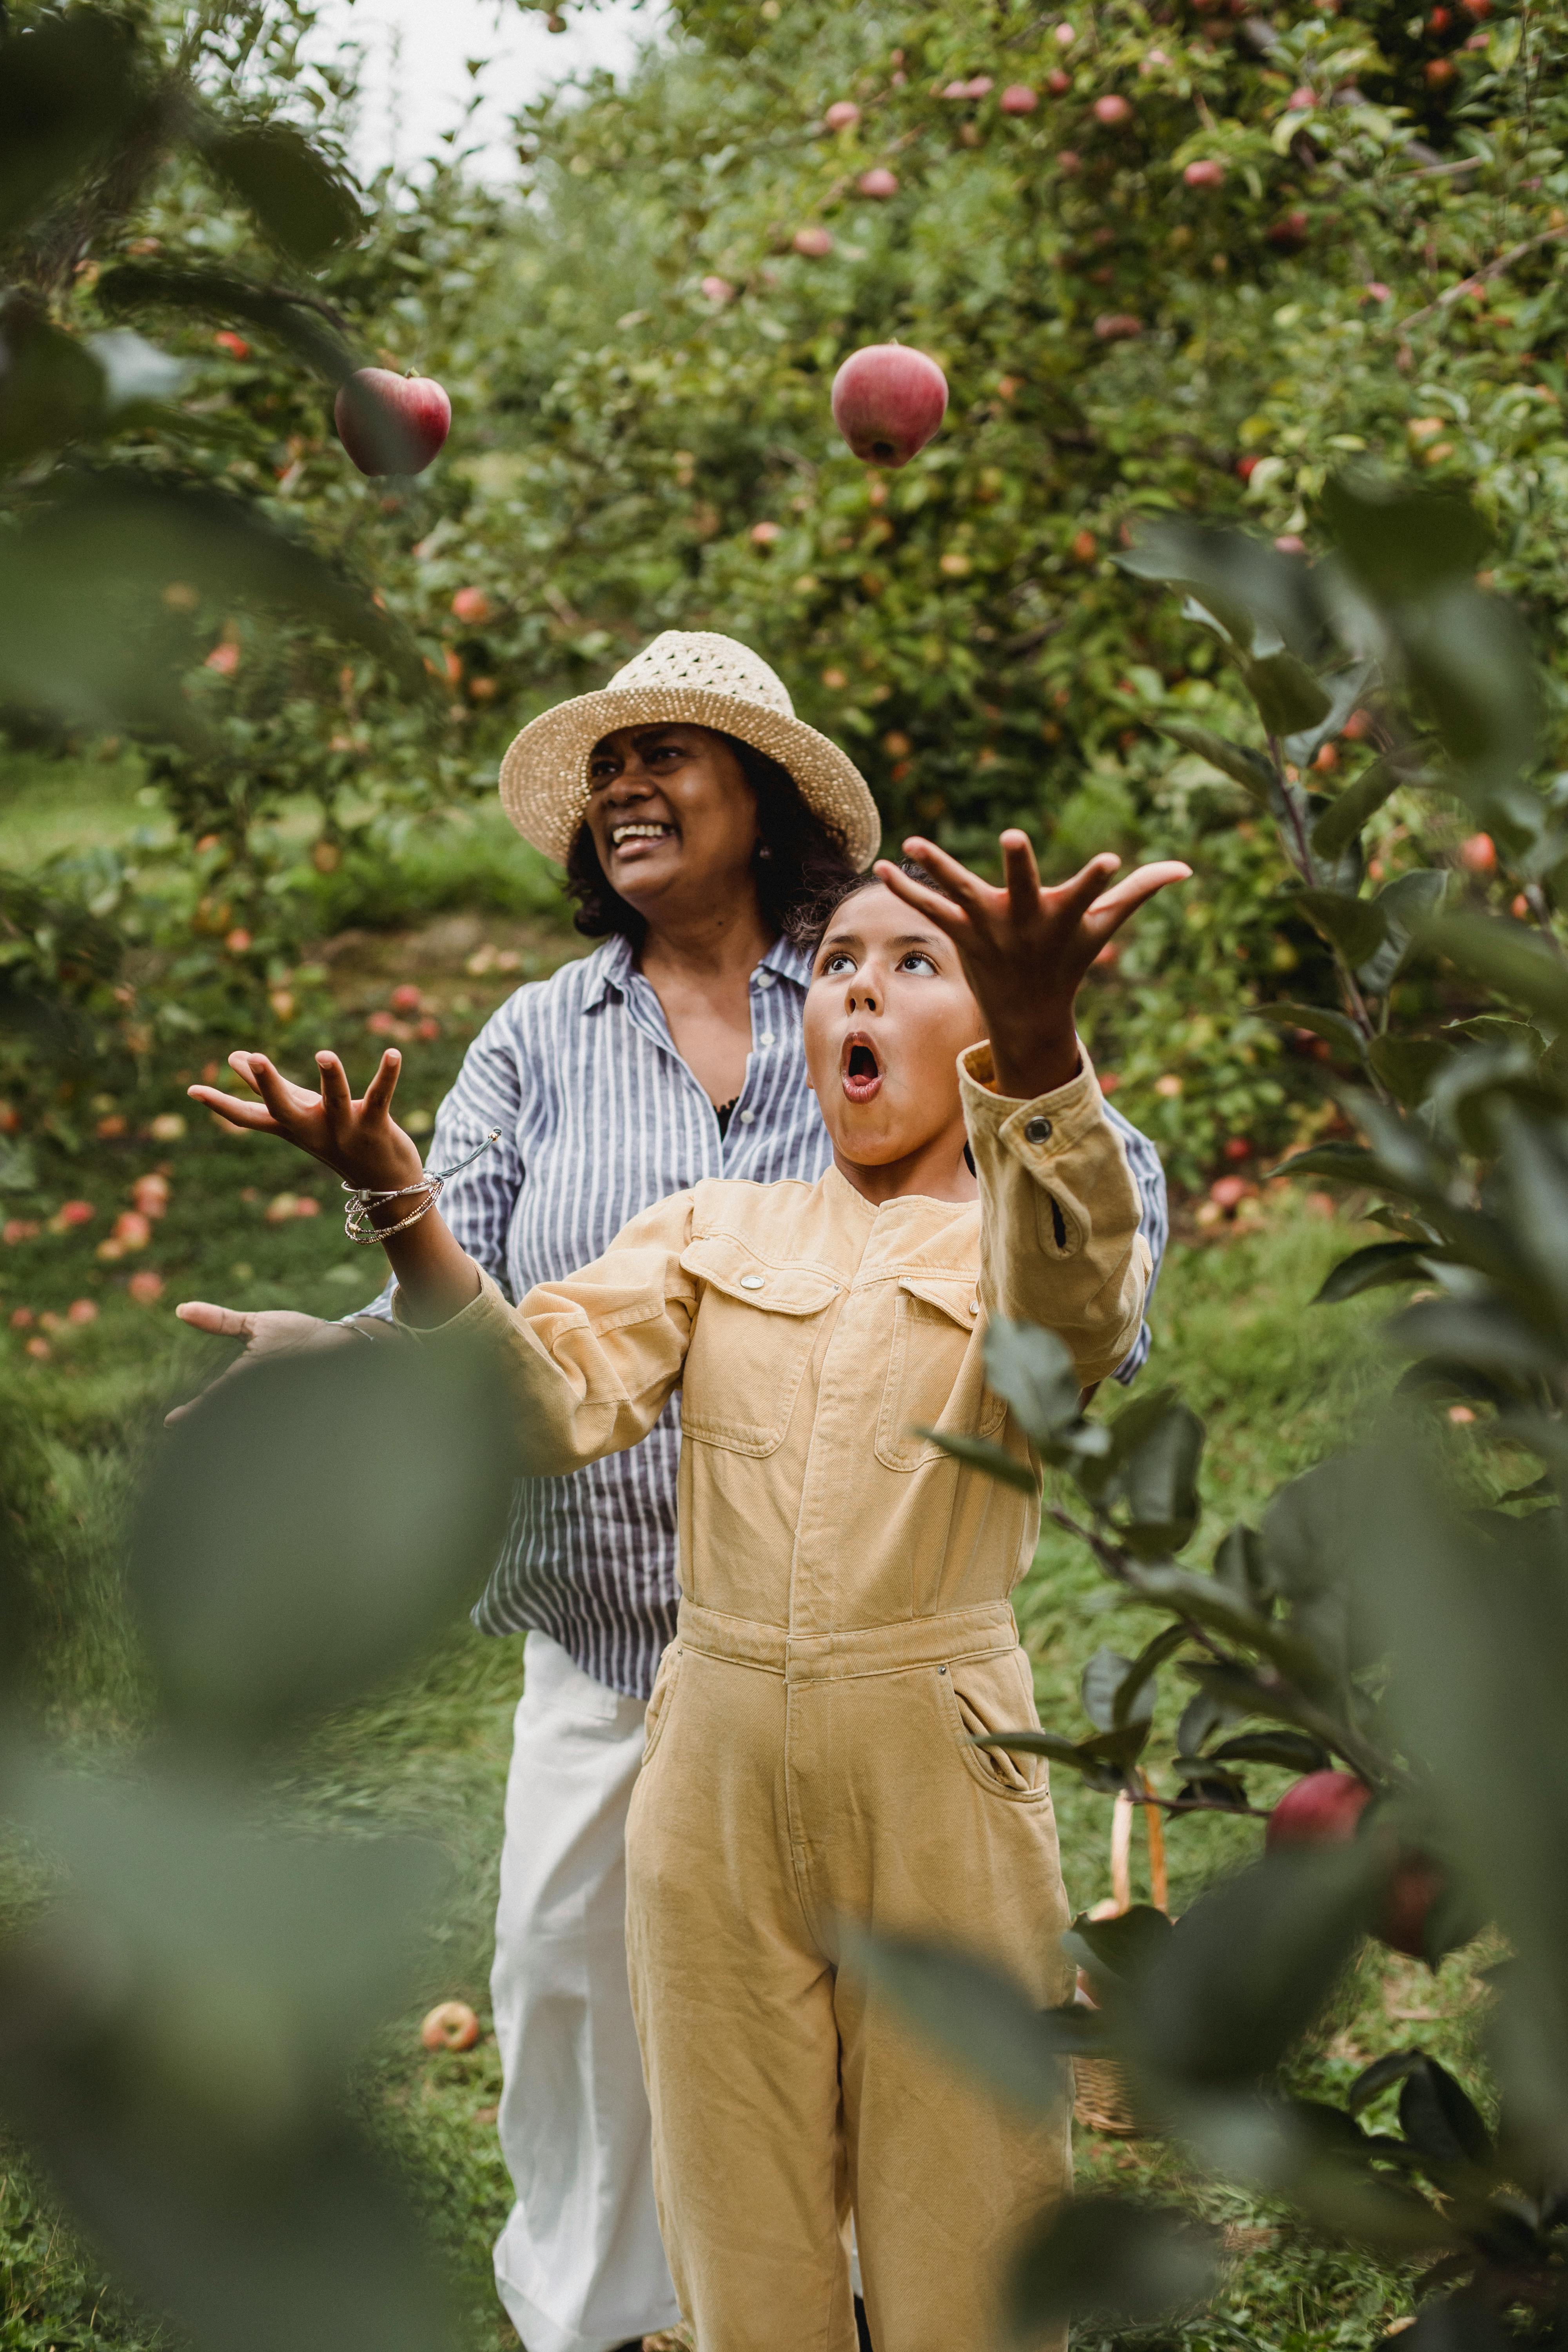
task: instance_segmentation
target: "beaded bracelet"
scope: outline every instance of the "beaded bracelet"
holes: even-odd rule
[[[500,1139],[500,1130],[495,1129],[463,1160],[444,1171],[422,1173],[421,1178],[403,1187],[381,1189],[356,1188],[343,1182],[341,1189],[351,1196],[345,1207],[345,1237],[360,1245],[374,1245],[411,1226],[436,1206],[447,1181],[490,1149]],[[419,1207],[390,1227],[377,1228],[369,1221],[372,1204],[423,1191],[428,1194]]]

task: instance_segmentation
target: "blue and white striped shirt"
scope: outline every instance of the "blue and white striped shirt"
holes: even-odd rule
[[[831,1160],[829,1141],[806,1081],[800,1028],[810,959],[783,940],[762,959],[750,980],[752,1044],[744,1082],[723,1137],[710,1098],[675,1049],[658,999],[619,936],[510,997],[477,1036],[437,1118],[429,1160],[437,1168],[460,1160],[497,1128],[500,1141],[447,1183],[440,1206],[454,1236],[515,1303],[538,1281],[561,1279],[599,1257],[631,1217],[654,1202],[710,1178],[816,1180]],[[482,1631],[500,1635],[537,1628],[559,1642],[585,1672],[624,1695],[649,1696],[660,1652],[676,1631],[679,1393],[647,1438],[636,1447],[563,1476],[520,1481],[503,1553],[473,1617]],[[1112,1110],[1143,1205],[1142,1224],[1157,1271],[1167,1232],[1164,1178],[1153,1146]],[[1149,1349],[1148,1327],[1117,1377],[1130,1380]],[[390,1313],[391,1285],[370,1311]]]

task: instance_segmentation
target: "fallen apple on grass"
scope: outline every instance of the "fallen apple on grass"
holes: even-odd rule
[[[421,2042],[426,2049],[461,2052],[472,2048],[479,2038],[480,2028],[476,2013],[468,2004],[457,2000],[438,2003],[426,2013],[420,2029]]]
[[[948,403],[948,386],[942,368],[926,353],[895,343],[867,346],[852,354],[839,368],[833,382],[831,402],[834,422],[855,454],[865,462],[896,468],[904,466],[930,442],[942,425]]]
[[[356,467],[369,478],[421,473],[437,457],[447,440],[451,420],[450,401],[443,387],[433,379],[374,368],[358,369],[340,386],[334,404],[334,421],[342,443]]]

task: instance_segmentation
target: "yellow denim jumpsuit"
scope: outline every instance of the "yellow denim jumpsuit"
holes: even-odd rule
[[[970,1746],[970,1734],[1036,1724],[1031,1675],[1007,1600],[1037,1544],[1038,1500],[961,1465],[920,1431],[985,1437],[1027,1462],[1027,1440],[985,1381],[981,1341],[987,1314],[1037,1320],[1061,1335],[1086,1385],[1114,1370],[1137,1338],[1149,1270],[1135,1189],[1088,1061],[1067,1087],[1026,1103],[991,1093],[988,1047],[963,1055],[959,1072],[981,1197],[967,1205],[912,1196],[872,1206],[834,1169],[815,1184],[706,1181],[639,1214],[595,1265],[510,1307],[492,1283],[451,1325],[499,1336],[521,1405],[527,1468],[555,1475],[640,1440],[678,1386],[682,1393],[679,1631],[659,1668],[628,1832],[628,1964],[653,2116],[656,2186],[667,2254],[700,2352],[854,2352],[847,2220],[852,2209],[877,2352],[978,2352],[996,2336],[996,2294],[1010,2242],[1069,2181],[1068,2090],[1049,2129],[1025,2128],[834,1966],[834,1922],[841,1916],[964,1945],[1008,1969],[1040,2005],[1068,1998],[1071,1974],[1057,1942],[1068,1917],[1045,1764]]]

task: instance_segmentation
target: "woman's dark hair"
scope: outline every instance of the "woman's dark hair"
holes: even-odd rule
[[[768,755],[739,739],[713,730],[735,755],[752,791],[757,809],[758,839],[752,861],[760,907],[765,920],[797,943],[809,932],[823,897],[842,887],[858,887],[841,830],[812,811],[789,771]],[[620,933],[639,948],[646,931],[645,919],[607,883],[589,826],[584,822],[574,837],[566,860],[567,892],[577,901],[574,928],[590,939]]]

